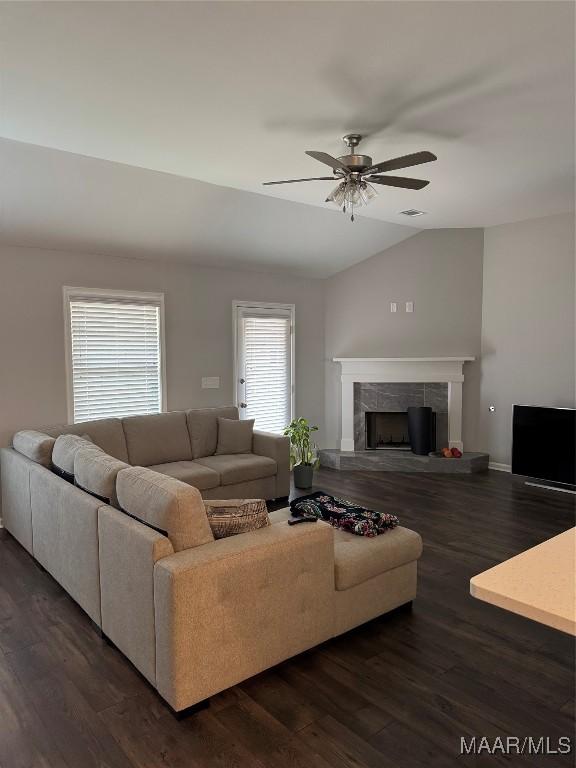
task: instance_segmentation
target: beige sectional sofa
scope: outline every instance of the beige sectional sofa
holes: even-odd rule
[[[289,438],[254,430],[252,453],[228,455],[216,455],[218,432],[218,418],[238,419],[238,409],[232,405],[219,408],[197,409],[115,419],[108,419],[46,428],[42,431],[54,437],[63,434],[87,435],[108,454],[131,465],[147,467],[197,487],[205,498],[226,498],[251,497],[269,499],[288,497],[290,480],[289,467]]]
[[[15,435],[12,448],[1,451],[2,512],[6,528],[76,600],[93,621],[157,690],[175,712],[183,712],[220,691],[317,644],[410,601],[416,596],[417,561],[423,547],[418,533],[399,527],[371,540],[338,531],[322,522],[288,526],[289,509],[272,512],[270,527],[215,541],[201,496],[277,497],[288,494],[287,454],[284,438],[255,434],[253,452],[236,464],[231,457],[215,457],[215,421],[222,408],[62,427]],[[69,430],[89,436],[102,450],[89,445],[75,452],[74,467],[88,490],[82,490],[51,470],[54,437]],[[205,468],[219,477],[219,486],[212,475],[202,473]],[[209,487],[197,489],[196,479]],[[105,489],[110,504],[101,498]]]

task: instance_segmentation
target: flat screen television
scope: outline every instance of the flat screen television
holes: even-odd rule
[[[532,406],[514,405],[513,413],[512,473],[550,482],[572,486],[576,485],[576,410],[568,408],[538,407]]]

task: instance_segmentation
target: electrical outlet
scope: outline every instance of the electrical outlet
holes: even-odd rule
[[[397,303],[395,302],[391,302],[390,305],[390,312],[392,313],[396,313],[397,311]]]
[[[414,309],[414,303],[411,301],[407,301],[405,306],[406,310],[406,313],[413,313]]]
[[[207,388],[220,389],[220,377],[202,377],[202,388]]]

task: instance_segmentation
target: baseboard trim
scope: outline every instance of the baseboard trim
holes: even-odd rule
[[[509,464],[494,462],[489,462],[488,468],[497,471],[511,473],[511,465]]]

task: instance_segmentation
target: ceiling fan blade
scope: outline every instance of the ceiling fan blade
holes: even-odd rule
[[[421,180],[409,178],[390,176],[370,176],[368,177],[364,177],[364,180],[372,184],[378,184],[409,189],[419,190],[427,186],[430,182],[427,180]]]
[[[306,151],[305,153],[315,159],[333,168],[334,170],[343,171],[347,174],[351,173],[350,172],[349,168],[343,163],[339,160],[324,152],[316,151]]]
[[[377,164],[364,171],[363,175],[370,173],[377,173],[401,169],[437,160],[436,154],[426,151],[419,152],[388,160]]]
[[[303,182],[307,181],[316,180],[328,180],[333,181],[338,180],[333,177],[317,177],[297,179],[266,182],[264,182],[263,185],[272,185],[294,183]]]

